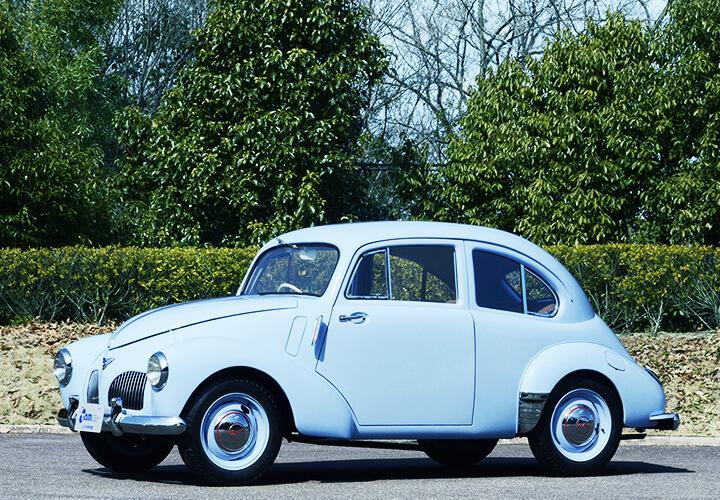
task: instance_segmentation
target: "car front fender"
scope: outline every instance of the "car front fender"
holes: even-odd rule
[[[519,392],[532,395],[550,394],[558,382],[569,375],[581,372],[592,372],[601,375],[611,383],[621,399],[624,425],[628,427],[652,427],[650,416],[663,414],[665,407],[665,397],[663,389],[654,377],[625,354],[600,344],[585,342],[565,342],[548,347],[536,355],[527,367],[522,377]]]
[[[344,438],[353,437],[355,427],[350,408],[335,388],[312,370],[309,370],[282,350],[275,354],[238,339],[231,339],[226,336],[202,336],[171,344],[163,350],[169,364],[169,375],[167,385],[160,391],[154,391],[151,398],[153,415],[179,416],[192,394],[217,373],[231,368],[248,368],[262,372],[277,382],[287,398],[291,408],[297,430],[304,435]]]
[[[101,334],[82,339],[65,346],[70,354],[72,361],[72,375],[68,384],[64,387],[60,386],[60,392],[64,407],[68,408],[70,404],[69,400],[70,396],[79,396],[84,393],[85,387],[88,377],[89,368],[94,365],[96,360],[105,352],[110,334]]]

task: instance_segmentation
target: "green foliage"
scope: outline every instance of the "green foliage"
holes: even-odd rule
[[[511,60],[501,64],[497,70],[479,79],[462,123],[462,133],[453,140],[449,152],[452,162],[433,179],[436,188],[428,199],[432,204],[425,216],[507,229],[542,244],[582,244],[615,242],[680,243],[719,244],[718,207],[720,188],[716,167],[702,160],[711,156],[694,143],[680,122],[694,127],[704,120],[697,112],[677,116],[676,100],[683,94],[694,94],[675,85],[677,68],[667,66],[663,38],[650,27],[617,14],[610,16],[602,27],[590,22],[586,34],[563,33],[547,47],[541,58],[529,62],[526,69]],[[676,56],[671,64],[682,66],[686,60]],[[712,74],[720,73],[716,62]]]
[[[177,86],[167,93],[156,116],[150,117],[131,107],[117,120],[126,154],[122,164],[121,185],[131,227],[142,245],[203,244],[239,245],[260,242],[280,232],[325,221],[335,222],[357,210],[363,201],[356,196],[354,154],[360,130],[360,113],[366,101],[368,89],[381,75],[384,53],[376,38],[364,28],[365,11],[350,0],[219,0],[197,37],[193,59],[178,76]]]
[[[79,0],[36,0],[23,5],[21,10],[4,0],[0,4],[0,147],[0,245],[25,247],[37,245],[54,246],[101,241],[107,234],[108,207],[103,200],[104,191],[97,175],[104,159],[103,142],[107,140],[109,120],[107,107],[108,97],[103,91],[108,89],[101,76],[103,54],[98,44],[96,32],[103,24],[104,15],[110,16],[108,2],[90,6]]]
[[[357,213],[359,220],[386,220],[407,219],[421,213],[421,205],[424,199],[425,175],[430,168],[426,160],[426,154],[411,140],[401,140],[401,144],[394,146],[385,137],[365,135],[361,138],[362,157],[360,168],[364,174],[358,179],[368,201],[364,211]]]
[[[555,246],[547,249],[562,262],[581,284],[596,312],[616,331],[683,331],[720,328],[720,249],[706,246],[671,246],[611,244],[583,246]]]
[[[659,214],[656,232],[668,232],[677,240],[700,242],[717,245],[720,233],[720,4],[714,0],[677,0],[671,4],[670,19],[663,32],[661,66],[664,70],[664,85],[668,111],[668,132],[664,136],[665,146],[676,160],[676,175],[666,180],[653,199],[648,200],[651,210]]]
[[[14,322],[35,319],[103,322],[107,320],[121,321],[148,309],[178,302],[235,294],[257,249],[191,249],[187,248],[151,249],[112,247],[93,249],[81,247],[66,247],[57,249],[0,249],[0,320]],[[565,265],[581,284],[595,310],[616,332],[639,331],[688,331],[720,328],[720,249],[700,246],[668,246],[611,244],[605,245],[548,247],[549,251]],[[411,261],[393,259],[393,269],[399,265],[408,272],[406,287],[419,298],[421,277]],[[451,291],[438,279],[428,280],[428,290],[446,300]]]
[[[93,249],[78,247],[66,247],[57,249],[41,249],[22,251],[15,249],[0,250],[0,318],[18,320],[63,320],[101,322],[108,320],[122,321],[145,310],[178,302],[213,297],[231,295],[235,293],[257,249],[149,249],[112,247]]]

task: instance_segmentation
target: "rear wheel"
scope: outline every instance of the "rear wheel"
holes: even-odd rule
[[[244,485],[258,480],[270,467],[278,454],[281,442],[281,419],[277,404],[271,392],[257,382],[247,379],[229,378],[221,380],[205,392],[200,394],[191,402],[186,417],[187,431],[177,440],[180,453],[186,465],[202,479],[215,485]]]
[[[157,436],[149,436],[133,434],[124,434],[118,437],[109,432],[95,433],[81,432],[81,438],[86,449],[93,458],[99,463],[110,470],[118,472],[141,472],[151,469],[163,461],[168,455],[175,443],[169,438]]]
[[[552,393],[547,402],[540,421],[536,427],[528,436],[530,447],[537,460],[553,474],[572,476],[597,474],[611,459],[617,450],[622,429],[622,410],[620,401],[615,392],[606,385],[596,380],[583,378],[561,382]]]
[[[418,440],[419,445],[428,457],[441,464],[455,467],[470,466],[482,460],[489,455],[497,444],[497,439],[459,440],[448,440]]]

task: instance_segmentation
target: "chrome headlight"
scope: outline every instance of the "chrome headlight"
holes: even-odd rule
[[[56,378],[61,386],[64,387],[69,383],[72,375],[72,359],[68,350],[64,348],[59,351],[54,360],[53,371]]]
[[[162,352],[157,352],[151,356],[148,362],[147,373],[147,378],[154,390],[159,391],[164,387],[167,381],[169,373],[168,364],[166,357]]]

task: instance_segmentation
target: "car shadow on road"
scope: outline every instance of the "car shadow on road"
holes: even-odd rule
[[[275,463],[258,485],[301,484],[307,482],[340,483],[349,482],[366,482],[384,480],[406,480],[472,478],[543,477],[548,477],[546,473],[533,458],[488,458],[473,467],[456,468],[444,467],[426,458],[389,458]],[[146,473],[138,474],[125,474],[115,473],[103,468],[83,470],[87,473],[113,480],[130,480],[134,481],[196,485],[200,484],[184,465],[161,465]],[[601,476],[621,476],[642,474],[694,473],[687,469],[643,462],[627,461],[612,461],[603,471]]]

